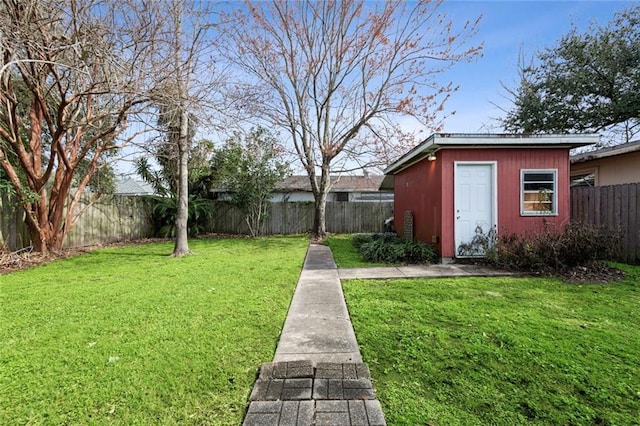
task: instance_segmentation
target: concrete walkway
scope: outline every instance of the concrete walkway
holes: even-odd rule
[[[381,279],[404,278],[415,278],[424,277],[435,278],[439,277],[480,276],[488,277],[505,276],[512,276],[512,273],[478,265],[466,264],[436,264],[434,265],[419,265],[364,268],[342,268],[338,270],[340,279]]]
[[[338,270],[329,247],[322,245],[310,244],[304,264],[289,310],[274,358],[274,362],[307,359],[316,362],[360,363],[362,360],[343,294]]]
[[[386,423],[380,404],[376,399],[368,367],[363,362],[347,309],[336,264],[328,246],[311,244],[308,249],[304,264],[279,341],[273,363],[262,364],[250,398],[250,402],[243,426],[259,425],[264,426],[361,425],[382,426]]]
[[[470,276],[503,276],[511,274],[475,265],[439,265],[338,269],[328,246],[310,244],[299,279],[278,344],[273,362],[261,365],[250,399],[250,403],[243,425],[278,426],[349,425],[386,425],[381,406],[376,399],[368,367],[363,363],[342,290],[341,279],[363,279]]]

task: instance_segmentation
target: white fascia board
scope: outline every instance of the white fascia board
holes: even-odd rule
[[[395,162],[388,166],[383,172],[384,175],[394,173],[415,163],[434,150],[433,145],[434,145],[435,135],[431,135],[431,136],[408,152],[402,156]]]
[[[547,147],[559,147],[574,148],[598,143],[600,139],[599,134],[548,134],[540,135],[518,134],[447,134],[439,133],[433,135],[404,155],[384,170],[384,175],[394,174],[414,164],[419,161],[430,153],[435,152],[443,148],[463,147],[480,149],[490,147],[517,148],[521,149]]]
[[[509,146],[525,148],[531,146],[581,146],[598,143],[600,139],[599,134],[542,134],[538,135],[520,134],[434,134],[434,144],[441,146],[457,146],[461,145],[466,146]]]

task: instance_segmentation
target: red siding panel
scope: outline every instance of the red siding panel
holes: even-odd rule
[[[425,159],[395,175],[394,188],[394,219],[396,230],[400,236],[404,236],[403,221],[404,211],[411,211],[413,215],[414,229],[414,240],[430,243],[439,251],[441,238],[441,197],[442,189],[440,164],[436,161],[429,161]]]

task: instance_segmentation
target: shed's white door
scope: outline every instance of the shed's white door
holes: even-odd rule
[[[495,181],[494,177],[495,167],[494,163],[475,164],[455,163],[455,184],[454,188],[455,194],[455,213],[454,220],[456,257],[481,256],[485,254],[481,245],[471,244],[477,234],[488,235],[495,223]]]

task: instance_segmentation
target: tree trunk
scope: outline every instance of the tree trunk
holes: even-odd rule
[[[330,168],[328,163],[323,163],[320,180],[320,184],[313,193],[315,201],[314,218],[313,226],[311,232],[311,239],[315,241],[323,241],[327,234],[325,219],[326,203],[327,197],[330,187]]]
[[[177,203],[176,232],[176,236],[174,250],[172,256],[176,257],[180,257],[190,253],[188,242],[188,158],[189,151],[188,142],[188,114],[185,107],[181,105],[180,118],[180,131],[178,143],[178,159],[179,163]]]
[[[311,233],[311,239],[314,241],[322,241],[326,236],[325,212],[326,210],[326,195],[318,194],[321,196],[315,199],[315,203],[314,218],[313,227]]]
[[[56,245],[56,234],[55,230],[52,226],[51,218],[47,204],[49,200],[46,193],[43,189],[39,194],[41,199],[33,203],[24,205],[25,211],[25,222],[29,231],[33,250],[47,256],[52,251],[56,252],[60,251],[62,244]]]
[[[48,255],[48,247],[44,231],[39,228],[36,224],[30,221],[26,220],[26,222],[30,237],[32,246],[34,251],[40,253],[44,255]],[[30,211],[25,214],[29,215]]]

